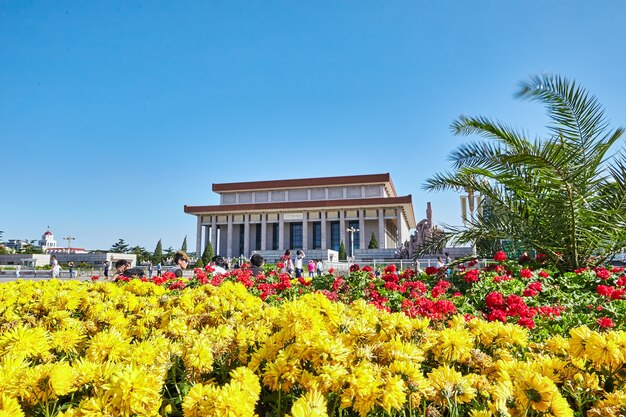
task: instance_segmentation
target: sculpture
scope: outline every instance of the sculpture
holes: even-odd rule
[[[410,236],[409,248],[409,254],[412,258],[415,253],[419,251],[423,246],[433,238],[433,233],[435,232],[434,228],[432,221],[432,210],[431,203],[427,202],[426,218],[418,222],[416,228],[415,232]]]

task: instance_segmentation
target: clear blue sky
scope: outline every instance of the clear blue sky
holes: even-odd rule
[[[160,237],[165,247],[179,248],[186,234],[191,251],[195,248],[195,217],[183,213],[183,205],[218,204],[211,183],[390,172],[399,195],[412,194],[417,220],[424,218],[426,201],[432,201],[435,223],[459,224],[459,197],[452,193],[426,193],[421,189],[426,178],[449,167],[448,154],[465,138],[452,136],[448,125],[461,114],[490,116],[526,129],[532,134],[544,132],[545,114],[539,104],[518,101],[512,97],[520,81],[545,71],[574,78],[598,96],[614,126],[626,124],[626,3],[622,1],[326,1],[56,1],[0,0],[0,140],[2,177],[0,197],[0,226],[5,238],[37,239],[49,225],[62,245],[62,236],[76,236],[73,246],[107,249],[120,238],[153,250]]]

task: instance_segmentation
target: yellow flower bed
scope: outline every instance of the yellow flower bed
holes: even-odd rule
[[[412,319],[401,313],[387,313],[361,301],[350,305],[331,302],[321,294],[310,294],[277,307],[269,307],[239,284],[208,285],[171,294],[159,286],[135,280],[125,285],[53,281],[18,281],[0,285],[0,416],[212,416],[227,417],[265,415],[301,417],[399,414],[412,415],[528,416],[533,415],[571,416],[576,415],[618,416],[626,410],[625,379],[626,331],[598,333],[582,326],[571,331],[569,337],[556,335],[541,344],[529,343],[526,329],[515,325],[456,317],[447,328],[433,329],[427,319]]]

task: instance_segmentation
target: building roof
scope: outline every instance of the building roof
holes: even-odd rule
[[[389,195],[395,197],[397,196],[391,177],[388,172],[383,174],[356,175],[350,176],[320,177],[316,178],[291,179],[279,180],[261,181],[212,184],[212,191],[219,193],[224,192],[262,190],[272,190],[290,188],[315,187],[347,185],[370,184],[384,184],[388,190]]]
[[[52,235],[52,232],[48,230],[44,233],[44,236]]]
[[[416,222],[412,204],[412,195],[395,197],[377,198],[343,199],[333,200],[312,200],[288,202],[281,202],[219,205],[201,206],[184,206],[185,213],[197,215],[228,212],[226,213],[257,211],[287,211],[297,209],[307,209],[341,207],[367,207],[402,206],[408,223],[409,228],[416,228]]]

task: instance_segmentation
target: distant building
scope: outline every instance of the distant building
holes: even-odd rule
[[[266,259],[275,260],[287,249],[303,249],[308,258],[327,259],[338,250],[341,242],[345,245],[347,253],[359,259],[377,259],[394,258],[409,238],[409,229],[415,228],[416,224],[411,195],[398,197],[390,175],[381,174],[213,184],[211,189],[220,195],[220,204],[207,206],[185,206],[183,211],[197,217],[196,253],[200,255],[210,240],[216,254],[228,257],[261,253]],[[379,243],[379,249],[366,249],[373,233]],[[353,245],[355,254],[350,254]]]
[[[54,248],[48,248],[45,253],[57,255],[60,254],[84,254],[89,253],[86,249],[80,248],[71,248],[61,247],[58,247]]]
[[[38,246],[42,247],[42,252],[45,253],[50,249],[56,248],[57,247],[57,243],[55,239],[54,240],[54,236],[50,230],[47,230],[42,236],[42,237],[38,242]]]
[[[15,251],[20,251],[28,247],[32,246],[28,240],[14,239],[9,239],[5,244],[6,247],[10,248]]]

